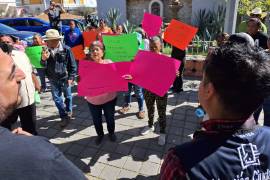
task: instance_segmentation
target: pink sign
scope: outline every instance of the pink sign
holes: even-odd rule
[[[180,65],[180,61],[177,60],[166,56],[151,52],[147,51],[144,51],[140,50],[137,54],[133,63],[131,67],[130,72],[133,77],[132,81],[130,82],[140,86],[158,95],[159,96],[164,96],[172,84],[176,76],[176,72],[178,69]]]
[[[79,72],[80,80],[78,86],[78,92],[79,96],[96,96],[105,93],[109,92],[122,91],[127,91],[128,89],[128,84],[127,86],[128,81],[121,77],[117,71],[115,66],[114,63],[108,64],[100,64],[93,62],[85,60],[83,60],[79,62]]]
[[[125,75],[130,74],[130,70],[132,63],[133,62],[116,62],[118,63],[114,63],[114,65],[116,69],[117,73],[118,71],[119,76],[123,77]]]
[[[159,16],[153,15],[148,13],[144,13],[144,15],[142,23],[142,27],[150,38],[151,37],[158,35],[160,33],[160,29],[162,24],[162,18]]]

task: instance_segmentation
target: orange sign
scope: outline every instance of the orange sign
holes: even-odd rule
[[[197,32],[198,28],[191,26],[179,21],[173,19],[170,23],[168,27],[166,29],[164,33],[164,40],[174,46],[182,50],[185,50],[189,43],[190,43]]]
[[[83,46],[82,45],[78,45],[72,48],[71,49],[74,56],[76,60],[80,60],[85,59],[86,55],[85,55]]]
[[[89,47],[92,42],[98,39],[97,38],[98,33],[96,31],[92,30],[91,31],[85,32],[83,32],[84,45],[85,47]]]

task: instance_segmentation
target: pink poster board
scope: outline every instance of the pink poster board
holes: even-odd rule
[[[131,81],[131,83],[138,85],[146,89],[159,96],[164,96],[172,84],[176,77],[176,72],[179,68],[181,61],[166,56],[151,52],[147,51],[144,51],[140,50],[137,54],[133,63],[131,67],[130,72],[133,77]]]
[[[152,37],[158,35],[160,33],[160,29],[162,25],[162,18],[160,16],[152,15],[154,14],[144,13],[144,15],[142,23],[142,27],[146,33],[147,33],[148,37]]]
[[[85,60],[83,60],[79,62],[79,72],[80,80],[78,86],[78,95],[81,96],[96,96],[105,93],[109,92],[122,91],[126,91],[128,90],[127,81],[122,78],[118,73],[115,67],[114,63],[108,64],[100,64],[93,62]]]

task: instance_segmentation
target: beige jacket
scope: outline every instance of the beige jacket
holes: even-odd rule
[[[25,79],[21,81],[20,96],[22,97],[22,101],[21,104],[17,107],[18,109],[21,108],[31,105],[34,103],[34,98],[35,88],[33,83],[32,76],[33,69],[29,59],[25,53],[20,51],[14,50],[13,50],[11,54],[12,59],[13,57],[14,62],[17,66],[19,68],[25,73]]]

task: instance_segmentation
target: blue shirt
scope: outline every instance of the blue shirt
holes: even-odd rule
[[[73,47],[77,45],[83,44],[83,41],[82,34],[79,28],[76,27],[74,30],[69,29],[65,32],[64,37],[64,41],[66,45],[72,48]]]

